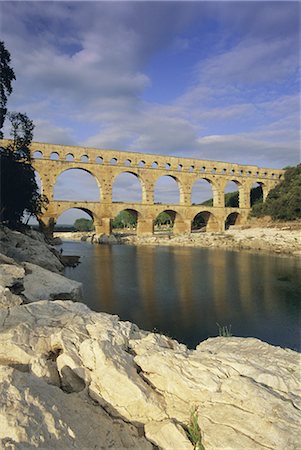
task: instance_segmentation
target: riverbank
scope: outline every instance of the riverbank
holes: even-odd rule
[[[176,246],[198,247],[209,248],[218,248],[234,250],[248,250],[272,253],[283,255],[301,256],[301,228],[299,224],[289,225],[282,224],[282,226],[276,227],[232,227],[228,230],[220,233],[202,232],[194,232],[190,234],[178,235],[174,235],[166,233],[156,233],[151,236],[147,236],[139,237],[133,234],[118,234],[115,243],[121,243],[131,245],[137,245],[141,246],[145,245]],[[93,233],[77,232],[79,233],[55,233],[55,237],[68,240],[91,240],[93,237]]]
[[[0,296],[6,300],[0,306],[0,441],[3,448],[14,450],[25,448],[99,450],[106,448],[161,450],[181,449],[192,450],[196,448],[192,430],[193,423],[197,441],[207,450],[274,449],[285,450],[299,448],[301,443],[299,429],[301,414],[300,354],[294,351],[273,346],[254,338],[222,337],[214,338],[201,342],[194,351],[166,336],[141,330],[133,323],[120,321],[117,316],[92,311],[82,303],[68,301],[68,296],[80,297],[79,283],[67,281],[64,286],[59,263],[55,264],[49,259],[57,253],[35,232],[29,236],[3,229],[0,235],[1,250],[6,253],[0,257]],[[43,265],[43,269],[34,264],[35,258]]]

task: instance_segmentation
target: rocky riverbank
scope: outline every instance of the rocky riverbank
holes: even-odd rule
[[[145,237],[129,236],[122,238],[122,242],[127,244],[144,245],[157,245],[182,246],[229,249],[232,250],[248,250],[275,253],[283,255],[301,256],[301,237],[300,230],[283,230],[275,228],[233,228],[221,233],[194,233],[177,236],[162,235]]]
[[[120,243],[132,245],[148,245],[183,246],[213,248],[220,248],[234,250],[247,250],[274,253],[284,255],[301,256],[301,226],[294,226],[287,225],[282,227],[232,227],[228,230],[220,233],[202,232],[197,232],[175,236],[167,233],[156,233],[152,236],[147,236],[139,237],[133,234],[122,234],[107,236],[96,236],[91,233],[87,234],[83,233],[56,233],[55,236],[68,240],[84,240],[98,242],[105,244],[115,244]]]
[[[56,253],[37,235],[23,237],[6,229],[0,236],[1,250],[5,251],[0,260],[0,378],[0,434],[1,448],[13,450],[38,448],[47,449],[135,449],[192,450],[197,447],[189,430],[192,415],[198,424],[196,435],[206,450],[267,449],[292,450],[301,447],[300,432],[301,410],[300,354],[288,349],[279,348],[252,338],[222,337],[206,340],[192,350],[165,336],[140,330],[135,324],[120,321],[117,316],[93,312],[82,303],[66,300],[66,286],[58,288],[59,282],[76,283],[61,276],[55,264],[56,272],[34,264],[34,247],[40,262]],[[75,299],[79,299],[80,283],[68,287]],[[10,256],[13,248],[23,249],[17,253],[18,260]],[[33,244],[29,239],[38,240],[42,245]],[[47,293],[44,288],[44,280],[48,280]],[[4,240],[10,238],[10,245]],[[25,250],[28,246],[28,259]],[[59,277],[49,281],[52,276]]]

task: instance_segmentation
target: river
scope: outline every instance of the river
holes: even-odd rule
[[[214,249],[175,247],[158,247],[117,245],[113,246],[91,244],[78,241],[64,241],[62,247],[65,255],[81,255],[81,263],[75,268],[65,268],[65,276],[83,283],[84,301],[92,310],[116,314],[123,320],[128,320],[137,324],[142,329],[153,330],[166,334],[193,348],[202,340],[219,334],[218,324],[229,328],[234,336],[256,337],[272,344],[301,351],[301,260],[296,258]]]

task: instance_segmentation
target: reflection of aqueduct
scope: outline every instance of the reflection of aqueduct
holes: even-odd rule
[[[254,183],[259,183],[262,187],[264,199],[268,193],[279,181],[283,174],[283,170],[271,169],[264,169],[253,166],[203,160],[127,152],[40,143],[31,143],[31,152],[33,159],[33,166],[41,178],[42,190],[49,200],[49,206],[40,219],[49,232],[53,232],[53,226],[59,216],[66,210],[70,208],[78,208],[88,213],[94,220],[96,232],[109,234],[111,230],[111,220],[121,211],[125,209],[137,211],[137,235],[153,234],[154,221],[161,211],[172,211],[175,217],[174,230],[175,234],[190,232],[192,222],[196,215],[201,213],[205,221],[207,231],[224,231],[225,223],[230,214],[242,223],[246,221],[250,208],[250,191]],[[94,202],[53,200],[53,189],[58,176],[66,170],[75,168],[85,170],[94,176],[97,181],[100,191],[100,201]],[[125,172],[133,174],[140,180],[142,188],[142,203],[112,202],[112,187],[115,176]],[[178,182],[180,194],[180,201],[179,205],[159,204],[154,204],[154,186],[157,180],[166,174]],[[213,206],[192,205],[191,200],[192,185],[199,179],[204,179],[211,183],[213,195]],[[224,207],[224,188],[229,181],[233,181],[237,184],[239,192],[239,208]]]

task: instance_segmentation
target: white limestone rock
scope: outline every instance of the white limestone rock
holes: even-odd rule
[[[101,449],[105,450],[109,448],[122,449],[150,450],[154,447],[143,437],[139,437],[138,429],[118,419],[112,419],[103,409],[95,405],[86,395],[76,394],[68,395],[58,388],[47,384],[35,376],[26,372],[26,368],[21,367],[17,370],[8,366],[0,366],[0,377],[2,381],[0,385],[0,436],[1,448],[12,450],[31,450],[35,448],[44,450],[91,449]]]
[[[69,279],[59,274],[50,271],[31,263],[24,263],[26,274],[24,281],[24,291],[22,293],[29,303],[41,300],[56,300],[54,299],[80,301],[82,298],[82,283]]]
[[[301,446],[299,429],[301,421],[300,395],[300,355],[293,351],[271,346],[256,339],[228,338],[210,339],[200,344],[194,351],[167,337],[141,331],[134,324],[119,321],[117,316],[92,312],[84,304],[65,301],[42,301],[0,311],[0,366],[9,366],[13,372],[2,372],[3,380],[9,382],[3,402],[9,404],[8,399],[12,396],[13,412],[10,417],[7,406],[2,407],[11,422],[5,425],[1,439],[12,439],[16,448],[47,448],[50,433],[56,446],[58,439],[68,448],[70,436],[68,429],[72,429],[74,448],[109,448],[104,435],[96,438],[96,420],[91,416],[92,432],[88,435],[90,446],[82,444],[83,429],[91,407],[97,414],[104,409],[111,415],[111,421],[123,419],[145,431],[146,439],[165,450],[190,449],[191,445],[184,431],[190,419],[191,412],[196,410],[205,450],[230,449],[263,449],[292,450]],[[28,388],[28,410],[21,394]],[[50,397],[53,404],[48,408],[43,392]],[[80,417],[71,415],[72,408],[82,413]],[[86,401],[86,410],[82,403],[68,404],[72,399],[79,402]],[[40,435],[37,430],[37,423],[43,420]],[[46,404],[47,413],[42,411],[41,403]]]

